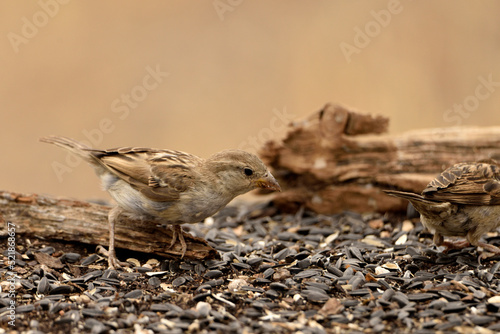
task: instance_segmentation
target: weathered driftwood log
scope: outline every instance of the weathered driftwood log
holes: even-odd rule
[[[16,225],[16,234],[27,234],[42,238],[81,242],[83,243],[107,246],[109,241],[108,224],[108,212],[110,207],[91,203],[61,198],[53,198],[46,196],[33,194],[27,195],[3,191],[0,191],[0,220],[12,222]],[[180,257],[182,253],[180,242],[168,250],[172,237],[172,230],[148,221],[134,220],[121,216],[115,227],[115,233],[116,247],[168,257]],[[187,233],[183,233],[187,245],[186,258],[197,259],[205,259],[214,258],[217,253],[205,240],[195,237]],[[0,227],[0,232],[5,233],[7,224],[3,223]]]
[[[498,159],[500,155],[500,127],[456,127],[411,131],[399,136],[379,135],[387,130],[389,120],[381,116],[374,117],[357,113],[343,107],[328,104],[321,110],[313,114],[303,121],[290,124],[289,132],[282,141],[269,141],[260,152],[264,161],[271,166],[284,191],[276,196],[274,203],[283,209],[294,210],[301,206],[323,213],[335,213],[344,210],[363,212],[405,210],[407,201],[385,195],[383,189],[398,189],[420,193],[431,180],[444,169],[457,162],[478,160],[488,158]]]

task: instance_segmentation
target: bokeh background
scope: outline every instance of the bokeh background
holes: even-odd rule
[[[284,135],[286,121],[300,119],[321,108],[326,102],[340,103],[364,112],[387,115],[391,118],[390,132],[394,134],[418,128],[470,125],[490,126],[500,124],[500,2],[491,0],[478,2],[450,0],[440,1],[269,1],[265,0],[151,1],[74,1],[41,0],[37,1],[1,1],[0,6],[1,61],[0,100],[0,190],[45,193],[84,199],[109,198],[101,190],[91,169],[84,164],[69,167],[66,151],[38,142],[40,136],[56,134],[94,142],[98,147],[141,146],[177,149],[205,156],[222,149],[240,147],[253,151],[268,137]],[[467,106],[460,114],[453,106]]]

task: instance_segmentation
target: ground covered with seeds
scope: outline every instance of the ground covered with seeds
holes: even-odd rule
[[[64,243],[42,240],[27,236],[16,236],[17,257],[14,271],[18,277],[15,283],[15,327],[12,326],[8,275],[7,240],[2,241],[0,311],[0,332],[63,333],[294,333],[492,333],[500,332],[500,275],[498,258],[472,248],[450,251],[445,254],[431,245],[431,235],[424,231],[418,219],[411,221],[402,216],[373,214],[361,215],[349,212],[328,216],[301,211],[295,215],[279,214],[266,206],[247,208],[227,208],[216,217],[185,228],[206,239],[220,253],[220,259],[196,261],[155,258],[146,254],[118,252],[119,259],[129,258],[130,268],[109,271],[106,259],[97,253],[95,247],[74,243]],[[496,232],[485,237],[489,243],[500,245]]]

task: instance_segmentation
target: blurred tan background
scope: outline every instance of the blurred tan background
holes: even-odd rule
[[[416,128],[462,125],[498,125],[500,121],[500,1],[440,1],[247,1],[230,0],[188,1],[73,1],[38,0],[0,2],[1,52],[0,109],[0,136],[1,140],[0,189],[22,192],[48,193],[84,199],[109,198],[101,189],[92,171],[87,165],[69,166],[65,150],[37,142],[40,136],[56,134],[93,142],[97,147],[142,146],[178,149],[204,156],[226,148],[241,147],[254,152],[267,137],[283,135],[285,121],[303,118],[328,102],[337,102],[364,112],[384,114],[391,118],[390,132],[399,133]]]

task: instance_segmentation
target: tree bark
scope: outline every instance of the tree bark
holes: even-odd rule
[[[320,213],[335,213],[345,210],[360,212],[380,212],[406,210],[407,201],[388,196],[381,190],[388,189],[396,189],[420,193],[432,179],[444,169],[458,162],[473,161],[489,158],[500,159],[500,127],[457,127],[416,130],[397,136],[380,135],[386,131],[390,120],[381,116],[364,115],[341,106],[329,104],[303,121],[290,124],[289,130],[284,139],[267,142],[260,153],[264,161],[272,167],[273,171],[284,191],[276,196],[273,202],[282,209],[293,211],[302,206]]]
[[[15,224],[16,234],[26,234],[47,239],[53,239],[79,242],[98,245],[109,245],[108,218],[109,206],[101,205],[64,198],[53,198],[46,196],[34,194],[27,195],[4,191],[0,191],[0,219]],[[172,230],[148,221],[131,219],[120,215],[115,227],[115,243],[116,247],[174,258],[180,257],[182,252],[180,242],[175,243],[172,248],[168,250],[173,234]],[[217,252],[204,240],[187,233],[183,233],[187,246],[185,258],[198,259],[207,259],[217,257]],[[0,233],[6,235],[7,224],[3,223],[0,229]]]

